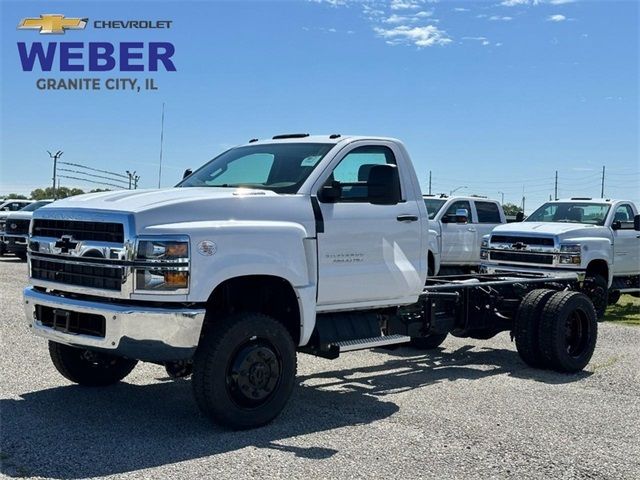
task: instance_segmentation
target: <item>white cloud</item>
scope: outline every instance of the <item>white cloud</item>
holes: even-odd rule
[[[495,15],[490,17],[489,16],[489,20],[494,21],[509,21],[513,20],[513,18],[509,16],[499,16]]]
[[[414,21],[417,21],[413,19],[412,18],[395,14],[393,14],[387,18],[383,20],[384,23],[393,24],[401,24]]]
[[[434,12],[432,11],[421,11],[417,13],[416,12],[415,16],[421,18],[431,17],[432,16]]]
[[[470,11],[469,9],[461,7],[457,7],[453,9],[454,11],[459,12],[466,12]]]
[[[547,17],[547,21],[556,22],[561,22],[566,20],[568,18],[563,15],[559,14],[554,14],[556,15],[549,15],[551,16]]]
[[[573,3],[577,0],[549,0],[549,3],[553,5],[559,5],[571,3]]]
[[[414,45],[420,48],[430,47],[437,45],[443,46],[452,42],[445,31],[438,29],[435,25],[430,25],[422,27],[411,27],[404,25],[390,29],[386,29],[377,27],[373,29],[378,35],[386,40],[388,44],[395,45]]]
[[[419,3],[415,0],[391,0],[389,7],[392,10],[417,9],[419,8]]]
[[[523,5],[527,5],[531,2],[528,0],[503,0],[501,3],[502,6],[512,7],[515,6]]]
[[[468,40],[480,42],[480,44],[484,46],[488,46],[491,44],[489,40],[485,37],[481,36],[479,37],[462,37],[462,41]]]

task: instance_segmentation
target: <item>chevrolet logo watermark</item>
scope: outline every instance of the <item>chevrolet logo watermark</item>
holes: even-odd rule
[[[18,25],[17,29],[39,29],[39,34],[64,34],[66,29],[84,29],[88,21],[88,18],[65,18],[65,16],[61,14],[44,14],[37,18],[24,18]]]

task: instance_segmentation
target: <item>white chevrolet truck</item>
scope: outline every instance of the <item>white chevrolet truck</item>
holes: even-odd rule
[[[212,420],[234,429],[257,427],[274,419],[284,407],[294,387],[298,352],[330,358],[355,350],[404,344],[423,349],[438,347],[449,333],[460,337],[485,338],[509,330],[524,361],[532,366],[568,372],[582,370],[591,358],[597,339],[597,321],[592,301],[582,291],[582,278],[575,273],[488,275],[427,278],[428,215],[408,153],[400,141],[386,138],[289,134],[246,144],[226,151],[183,179],[175,188],[98,193],[64,199],[35,211],[30,225],[29,256],[30,285],[24,291],[25,320],[34,333],[48,340],[51,362],[64,377],[83,386],[106,386],[124,379],[140,360],[164,365],[173,378],[192,375],[193,395],[201,411]]]
[[[506,223],[506,217],[499,202],[485,197],[467,196],[423,195],[428,214],[431,233],[429,245],[429,271],[435,274],[454,274],[474,272],[479,271],[481,262],[480,251],[483,238],[497,226]]]
[[[634,202],[622,200],[579,198],[552,201],[542,205],[523,222],[504,225],[494,229],[491,235],[485,237],[481,254],[483,261],[482,270],[491,273],[572,271],[586,273],[586,283],[599,316],[603,316],[607,305],[616,302],[622,293],[631,293],[637,295],[640,291],[640,215]]]

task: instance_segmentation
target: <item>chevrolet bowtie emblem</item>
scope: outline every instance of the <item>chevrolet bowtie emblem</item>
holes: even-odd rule
[[[61,14],[45,14],[40,16],[40,18],[26,18],[21,21],[18,26],[18,29],[39,29],[39,33],[44,34],[64,34],[66,29],[85,29],[88,19],[86,18],[66,18]]]

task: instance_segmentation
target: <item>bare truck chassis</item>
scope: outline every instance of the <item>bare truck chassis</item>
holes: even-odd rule
[[[593,354],[597,337],[597,317],[591,300],[582,292],[584,276],[573,273],[551,276],[533,273],[517,273],[506,275],[497,274],[449,276],[429,278],[418,302],[412,306],[361,312],[318,314],[316,330],[309,345],[303,348],[303,352],[327,358],[336,358],[342,352],[409,343],[418,348],[429,349],[439,346],[449,333],[457,337],[488,339],[503,331],[510,331],[522,359],[530,366],[574,373],[585,367]]]

